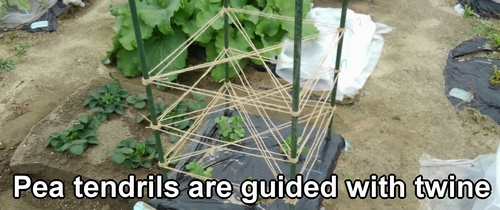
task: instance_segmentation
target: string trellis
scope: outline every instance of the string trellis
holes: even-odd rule
[[[319,63],[314,66],[301,65],[301,66],[316,69],[309,79],[301,79],[302,89],[299,97],[306,100],[299,100],[299,112],[293,112],[291,107],[292,99],[288,93],[292,90],[292,84],[282,84],[265,63],[270,61],[277,62],[273,59],[263,56],[263,53],[282,48],[294,42],[282,43],[274,46],[258,49],[251,40],[235,14],[243,14],[260,16],[293,22],[295,18],[260,12],[243,10],[229,7],[223,8],[190,38],[149,72],[162,72],[205,31],[219,18],[223,18],[224,14],[228,14],[229,18],[251,47],[252,51],[246,52],[230,47],[221,51],[214,61],[174,71],[152,75],[147,79],[143,79],[143,85],[155,84],[164,86],[184,92],[167,110],[158,116],[159,125],[155,126],[151,125],[150,128],[172,135],[180,136],[179,141],[165,153],[165,162],[159,165],[169,170],[201,178],[197,175],[182,171],[170,166],[169,163],[175,161],[166,156],[172,152],[178,155],[177,160],[204,154],[214,150],[223,150],[235,152],[264,159],[274,176],[284,173],[276,163],[280,162],[297,163],[301,152],[308,141],[312,141],[309,151],[305,154],[305,162],[298,172],[308,179],[309,170],[317,160],[320,144],[325,138],[330,120],[335,110],[328,101],[331,100],[331,91],[321,91],[320,97],[327,100],[317,101],[307,100],[313,93],[312,89],[318,82],[320,77],[326,74],[330,75],[334,71],[335,78],[331,78],[336,82],[340,70],[320,67],[337,47],[338,42],[344,33],[344,29],[332,24],[304,20],[303,24],[314,24],[328,27],[332,30],[302,38],[309,41],[328,34],[337,34],[336,39],[321,58]],[[202,125],[206,117],[222,110],[214,108],[226,105],[226,109],[238,109],[242,115],[244,126],[248,134],[243,139],[232,142],[228,142],[208,136],[201,136],[196,132]],[[291,158],[289,154],[276,153],[269,150],[266,146],[265,141],[275,141],[284,149],[291,146],[283,144],[285,137],[277,130],[290,129],[290,122],[275,126],[269,115],[273,112],[299,117],[299,123],[322,128],[319,133],[313,133],[315,130],[303,131],[299,135],[301,140],[297,147],[297,158]],[[161,123],[180,116],[171,116],[167,115],[191,93],[205,94],[209,100],[207,107],[190,113],[184,120],[194,120],[192,124],[187,131],[179,130],[171,123]],[[260,90],[249,85],[247,76],[237,61],[244,58],[250,58],[262,61],[275,88],[267,90]],[[196,88],[200,81],[209,74],[214,66],[228,63],[240,73],[234,78],[239,84],[232,82],[225,82],[218,91]],[[203,71],[203,75],[191,86],[168,81],[168,76],[199,70]],[[252,110],[264,119],[265,124],[258,127],[265,126],[269,129],[260,133],[250,119],[249,114]],[[195,142],[209,146],[208,150],[200,150],[187,154],[180,150],[187,144]],[[254,141],[258,148],[251,148],[238,144],[243,141]],[[221,144],[210,145],[197,139],[211,139]],[[240,147],[257,153],[237,151],[234,147]],[[239,184],[234,184],[234,188],[239,188]],[[270,134],[274,138],[267,138]],[[317,137],[312,140],[311,135]]]

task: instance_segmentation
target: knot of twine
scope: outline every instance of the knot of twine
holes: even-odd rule
[[[146,86],[152,84],[153,84],[153,80],[149,79],[145,80],[147,79],[141,78],[142,82],[143,85]]]
[[[150,126],[149,127],[154,130],[161,130],[162,128],[162,126],[160,125],[156,125],[150,124]]]
[[[299,117],[301,113],[300,111],[294,112],[295,111],[291,111],[290,113],[292,117]]]

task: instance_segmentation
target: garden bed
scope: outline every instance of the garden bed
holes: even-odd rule
[[[96,145],[90,145],[86,148],[81,156],[76,156],[68,152],[55,152],[54,147],[43,145],[52,133],[64,130],[78,122],[78,117],[82,114],[93,115],[88,106],[82,105],[91,92],[96,92],[100,86],[113,83],[113,80],[106,78],[97,78],[84,85],[67,98],[64,102],[33,127],[27,136],[18,147],[13,156],[11,162],[12,171],[16,173],[36,175],[44,179],[59,179],[65,181],[72,181],[77,175],[81,175],[83,179],[93,179],[97,180],[106,179],[122,180],[127,178],[129,174],[134,174],[139,178],[145,178],[147,174],[160,174],[156,163],[149,169],[144,168],[128,169],[121,165],[114,164],[107,152],[115,148],[118,142],[132,138],[141,141],[153,136],[152,130],[145,127],[149,125],[146,120],[142,123],[137,122],[138,117],[148,115],[148,109],[138,109],[130,104],[123,111],[122,115],[114,113],[108,115],[107,119],[100,124],[95,132],[95,136],[100,142]],[[169,104],[173,102],[179,97],[154,90],[155,102],[162,100]],[[145,87],[122,82],[120,86],[131,94],[145,93]],[[162,138],[162,143],[165,150],[174,145],[168,141],[168,136],[160,131]]]
[[[205,167],[212,167],[212,178],[219,180],[225,179],[233,183],[239,184],[250,177],[256,180],[276,180],[264,159],[225,150],[215,149],[209,154],[194,156],[189,159],[181,159],[177,165],[176,169],[186,171],[185,165],[194,160]],[[150,204],[159,210],[173,209],[177,210],[186,209],[229,209],[233,210],[238,209],[260,209],[256,206],[252,206],[246,205],[240,202],[241,195],[238,188],[233,188],[233,196],[226,200],[220,198],[215,196],[210,199],[198,199],[194,200],[188,197],[187,190],[188,183],[193,179],[189,176],[181,173],[171,172],[169,178],[177,180],[180,184],[181,194],[178,198],[174,199],[159,198],[150,200]],[[321,141],[318,151],[308,151],[317,154],[317,159],[312,168],[306,169],[310,172],[307,178],[315,180],[319,183],[330,178],[330,176],[336,166],[338,158],[345,145],[344,139],[339,134],[333,133],[331,141],[325,140]],[[198,131],[198,136],[206,136],[218,139],[220,127],[215,123],[215,119],[223,115],[223,110],[212,114]],[[323,198],[320,196],[314,199],[303,198],[298,201],[296,209],[320,209]],[[274,199],[272,200],[261,200],[258,205],[264,209],[288,209],[288,205],[284,200]],[[265,141],[266,147],[273,152],[279,152],[280,147],[274,139],[273,135],[269,133],[260,135]],[[265,124],[263,118],[249,114],[251,121],[259,133],[266,132],[268,128]],[[208,149],[207,145],[198,143],[193,141],[186,150],[187,153]],[[318,138],[312,134],[319,132],[319,128],[313,128],[308,126],[298,125],[298,132],[301,133],[305,129],[309,130],[314,129],[310,138]],[[289,163],[276,161],[284,174],[289,178]],[[260,155],[260,151],[244,149],[240,147],[232,146],[234,150]],[[301,169],[304,162],[305,153],[302,154],[297,165],[297,172]],[[242,144],[248,147],[257,148],[255,141],[243,141]],[[290,136],[290,127],[278,131],[284,136]],[[197,137],[201,141],[210,145],[220,144],[205,138],[201,139]],[[276,120],[272,120],[275,125],[281,125],[286,122]],[[237,110],[232,110],[232,116],[244,116],[239,114]],[[311,148],[312,141],[307,141],[306,147]],[[244,136],[248,136],[248,132]],[[212,195],[216,195],[214,191]]]

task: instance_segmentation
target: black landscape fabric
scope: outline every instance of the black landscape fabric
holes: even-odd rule
[[[62,3],[62,0],[58,0],[56,4],[49,9],[46,13],[37,20],[33,22],[46,21],[48,21],[48,27],[35,28],[31,28],[31,24],[25,25],[22,29],[27,31],[31,33],[44,32],[52,32],[57,30],[57,17],[64,12],[70,8],[71,7]]]
[[[233,183],[239,184],[250,177],[256,180],[276,180],[264,159],[230,151],[219,151],[217,150],[207,157],[196,156],[189,160],[185,159],[179,161],[176,168],[180,170],[186,170],[184,166],[193,160],[199,160],[205,167],[213,167],[212,175],[214,179],[220,180],[225,179]],[[271,209],[275,210],[284,209],[288,209],[289,205],[284,200],[276,199],[271,203],[264,204],[268,202],[262,200],[260,206],[237,204],[222,199],[217,196],[214,190],[212,199],[191,199],[188,195],[188,183],[192,180],[189,176],[179,173],[173,172],[168,176],[178,181],[181,194],[178,198],[174,199],[163,198],[151,199],[149,204],[159,210],[189,210],[193,209],[214,210]],[[331,174],[336,166],[338,158],[345,145],[344,139],[338,134],[332,133],[332,140],[322,140],[317,152],[315,163],[310,162],[306,164],[313,167],[306,170],[304,174],[304,181],[308,179],[316,180],[319,183],[325,180],[330,180]],[[214,138],[219,138],[218,129],[213,119],[223,115],[223,111],[212,114],[202,127],[198,133],[204,136],[211,136]],[[320,209],[324,197],[318,196],[317,198],[309,199],[304,197],[298,201],[296,209]],[[266,147],[271,151],[279,153],[279,146],[270,132],[264,136]],[[253,115],[249,115],[259,134],[268,130],[263,118]],[[193,141],[186,151],[186,153],[207,149],[208,146]],[[289,163],[276,161],[284,175],[290,180],[289,176],[290,172]],[[302,133],[303,129],[313,130],[310,138],[318,138],[313,135],[319,132],[319,128],[311,128],[300,124],[297,132]],[[301,170],[307,153],[302,153],[297,164],[297,171]],[[259,151],[246,149],[235,146],[234,150],[243,151],[246,153],[256,154],[261,155]],[[240,201],[241,195],[238,188],[233,188],[233,198]],[[252,148],[257,148],[255,141],[243,141],[243,145]],[[278,131],[285,137],[290,135],[290,127]],[[276,120],[271,120],[276,126],[286,123]],[[218,144],[207,139],[200,140],[209,144]],[[232,115],[244,116],[233,110]],[[313,141],[309,141],[306,145],[310,149]],[[247,129],[246,135],[247,137],[249,132]],[[307,171],[309,171],[309,175],[306,177]]]
[[[458,0],[458,3],[462,5],[463,6],[468,5],[474,12],[476,14],[483,18],[491,18],[500,19],[500,4],[497,3],[492,0]]]
[[[448,96],[448,98],[452,105],[457,106],[460,110],[467,105],[478,110],[483,114],[489,116],[499,124],[500,124],[500,87],[491,85],[489,80],[493,74],[493,68],[496,64],[500,69],[500,60],[494,59],[475,57],[464,59],[457,59],[458,57],[478,52],[491,52],[494,50],[489,47],[492,40],[484,38],[474,38],[463,42],[450,52],[444,72],[445,82],[445,93],[447,96],[452,88],[457,88],[474,93],[474,100],[469,103],[461,102],[463,100]]]

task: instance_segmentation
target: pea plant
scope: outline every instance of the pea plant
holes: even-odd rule
[[[182,101],[175,106],[170,112],[166,114],[164,120],[161,121],[161,125],[170,125],[177,129],[177,130],[170,129],[166,126],[164,126],[161,128],[174,134],[170,134],[168,138],[169,142],[173,143],[177,142],[180,138],[179,136],[183,135],[184,133],[178,130],[183,130],[184,131],[188,129],[192,125],[194,121],[188,118],[190,117],[189,113],[198,110],[205,108],[208,105],[205,99],[207,96],[200,94],[192,93],[194,99],[187,102]],[[170,106],[163,101],[158,101],[160,102],[155,103],[155,111],[159,116],[164,114]],[[145,118],[141,117],[136,122],[142,122]],[[151,120],[149,113],[146,117]]]
[[[281,144],[281,147],[279,147],[280,152],[281,152],[287,155],[291,155],[291,147],[292,143],[291,140],[291,136],[289,136],[284,139],[284,143]],[[309,148],[305,147],[302,150],[302,152],[308,152],[309,150]],[[300,137],[299,136],[297,140],[297,144],[298,146],[299,142],[303,139]]]
[[[243,123],[243,118],[239,116],[233,116],[229,118],[225,116],[221,116],[221,117],[215,119],[214,121],[218,124],[220,128],[219,133],[221,136],[221,140],[232,142],[240,140],[244,137],[245,133],[245,130],[241,124],[242,121]]]
[[[137,95],[129,95],[126,99],[127,102],[135,107],[135,108],[140,109],[144,109],[146,106],[147,95],[143,93],[141,93]]]
[[[205,178],[201,178],[192,176],[193,179],[202,179],[203,181],[209,178],[212,178],[212,174],[213,168],[211,167],[209,167],[205,169],[203,165],[195,161],[193,161],[188,164],[185,167],[189,172],[193,174]]]
[[[144,168],[151,168],[154,161],[157,161],[158,155],[156,148],[156,142],[154,138],[150,137],[145,140],[140,142],[135,139],[126,139],[121,141],[117,143],[116,148],[109,151],[106,153],[111,155],[112,162],[118,165],[123,165],[125,168],[132,169],[138,168],[142,166]]]
[[[122,100],[127,98],[130,94],[124,89],[122,89],[119,83],[115,82],[110,84],[104,85],[98,88],[97,92],[92,92],[84,101],[83,105],[91,107],[91,111],[96,113],[96,117],[102,122],[106,120],[108,115],[115,113],[121,115],[124,113],[124,109],[129,106]]]
[[[99,142],[95,135],[98,126],[98,122],[96,119],[92,118],[85,114],[81,114],[78,118],[79,123],[74,124],[67,129],[62,131],[52,133],[49,138],[45,142],[45,147],[52,146],[56,152],[63,152],[67,151],[72,154],[77,156],[81,156],[90,144],[99,144]]]

